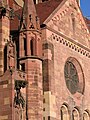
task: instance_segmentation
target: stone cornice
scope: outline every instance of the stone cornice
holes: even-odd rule
[[[18,60],[23,60],[32,59],[36,59],[42,61],[43,61],[43,59],[37,56],[26,56],[18,58]]]
[[[52,36],[51,34],[50,39],[52,39],[58,41],[63,44],[76,51],[82,54],[83,55],[84,55],[89,58],[90,58],[90,49],[86,46],[82,44],[77,41],[76,41],[73,39],[72,39],[65,35],[47,26],[43,29],[47,29],[51,31],[52,32]]]
[[[36,29],[32,29],[28,30],[20,30],[19,33],[28,32],[37,32],[41,34],[41,31]]]

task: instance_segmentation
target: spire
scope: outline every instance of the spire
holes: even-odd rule
[[[28,30],[31,29],[37,29],[37,24],[39,19],[38,18],[36,12],[35,6],[33,0],[25,0],[23,8],[23,13],[21,26],[21,30],[24,29]]]

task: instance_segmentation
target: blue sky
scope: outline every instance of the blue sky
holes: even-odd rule
[[[80,4],[81,8],[82,11],[84,16],[90,16],[90,0],[80,0]]]

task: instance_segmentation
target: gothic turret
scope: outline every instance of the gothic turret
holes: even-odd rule
[[[27,76],[28,86],[26,90],[27,91],[26,94],[27,98],[26,99],[26,118],[32,120],[37,120],[35,119],[41,120],[43,119],[42,110],[42,102],[43,104],[42,95],[42,58],[41,60],[42,54],[42,47],[41,36],[39,20],[37,16],[35,7],[33,1],[34,0],[25,0],[24,6],[23,9],[21,24],[19,40],[19,63],[20,69],[26,72]]]
[[[39,18],[38,17],[36,13],[35,7],[33,1],[34,0],[25,0],[24,7],[23,6],[23,11],[21,23],[20,34],[20,44],[21,42],[20,47],[20,57],[31,56],[31,55],[34,56],[41,56],[41,49],[42,51],[41,45],[40,30]],[[31,31],[33,31],[33,32],[32,36],[31,33],[30,35]],[[28,34],[25,33],[27,32]]]

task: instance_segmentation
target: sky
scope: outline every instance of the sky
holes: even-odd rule
[[[87,17],[88,16],[90,16],[90,0],[80,0],[80,3],[81,9],[83,13],[83,15]],[[89,18],[90,20],[90,17]]]

